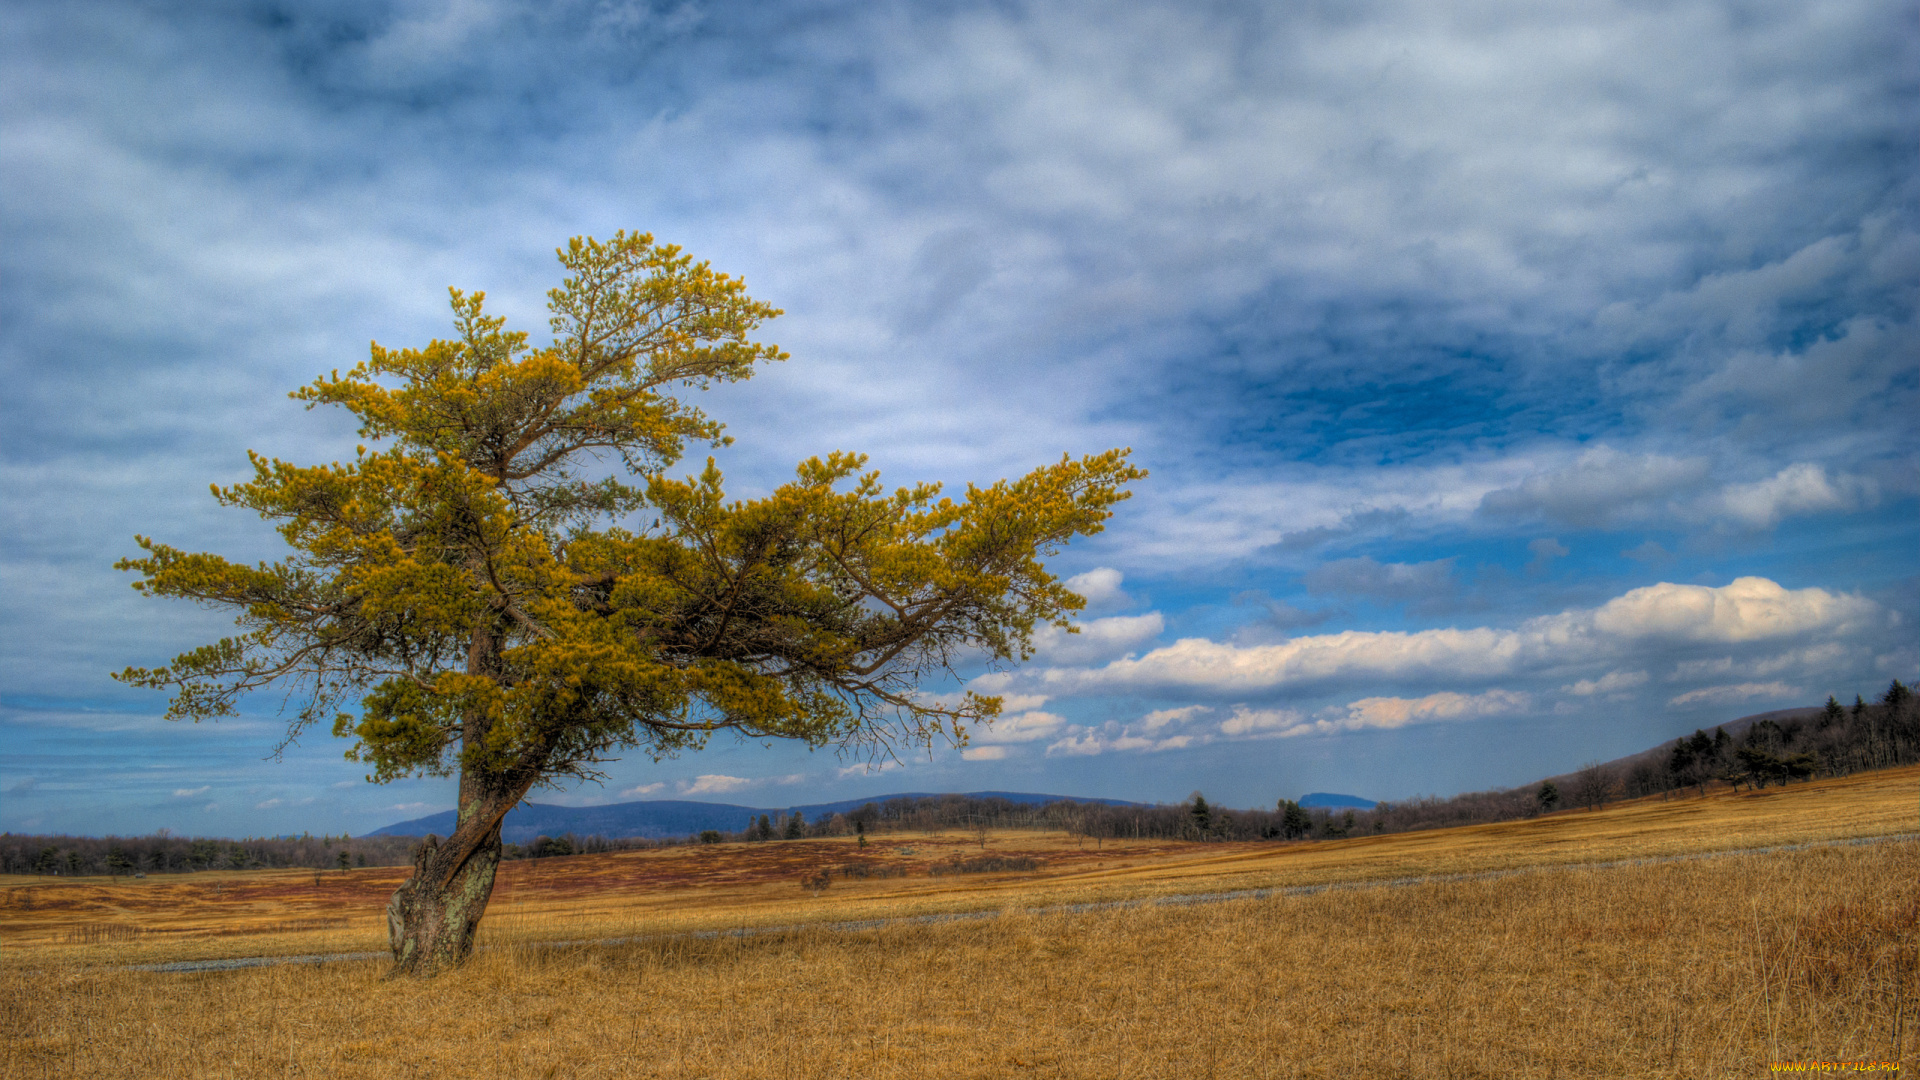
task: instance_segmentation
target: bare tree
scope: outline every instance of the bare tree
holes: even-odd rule
[[[1619,786],[1617,778],[1611,769],[1596,760],[1583,765],[1574,777],[1573,796],[1577,803],[1591,810],[1603,807],[1607,801],[1616,795]]]

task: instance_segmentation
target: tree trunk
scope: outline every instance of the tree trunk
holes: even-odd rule
[[[469,707],[461,723],[462,756],[456,828],[443,845],[429,835],[415,858],[413,875],[391,896],[387,909],[390,947],[395,963],[387,977],[430,977],[462,964],[472,952],[474,938],[491,894],[502,850],[501,827],[505,815],[525,793],[540,763],[524,776],[514,778],[473,768],[468,757],[484,739],[491,722],[486,711]],[[494,679],[497,675],[499,627],[483,622],[472,629],[467,662],[468,673]]]
[[[430,836],[416,857],[413,875],[394,893],[387,907],[390,944],[395,964],[388,976],[431,976],[461,964],[470,955],[477,927],[490,897],[502,851],[500,834],[502,814],[473,813],[443,845]],[[463,835],[469,828],[480,835]]]

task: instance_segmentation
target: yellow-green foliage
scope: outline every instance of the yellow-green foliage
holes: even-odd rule
[[[137,590],[236,610],[241,633],[155,668],[127,668],[122,681],[175,690],[170,717],[230,714],[239,695],[273,682],[294,684],[301,704],[293,728],[329,719],[377,779],[460,770],[509,806],[532,784],[630,748],[658,756],[701,745],[715,729],[828,744],[963,738],[965,725],[997,714],[996,698],[926,701],[913,690],[963,647],[1021,660],[1037,623],[1059,621],[1082,605],[1039,561],[1074,536],[1097,532],[1139,471],[1121,450],[1060,463],[948,499],[933,484],[887,492],[859,454],[839,453],[801,463],[796,480],[762,499],[729,502],[712,459],[697,478],[664,475],[690,440],[723,441],[721,426],[672,394],[740,378],[786,354],[749,336],[778,311],[747,296],[742,283],[644,235],[619,234],[606,243],[577,238],[558,253],[568,276],[549,294],[553,342],[538,348],[484,309],[484,294],[451,291],[456,336],[418,349],[373,347],[369,360],[294,392],[296,400],[350,410],[368,441],[349,462],[306,467],[253,455],[254,479],[213,493],[274,522],[294,553],[278,563],[250,567],[139,538],[146,555],[119,564],[140,574]]]

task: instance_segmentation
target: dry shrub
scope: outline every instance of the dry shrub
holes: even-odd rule
[[[947,862],[933,864],[930,868],[931,875],[1012,872],[1027,872],[1039,870],[1044,864],[1041,860],[1032,857],[1014,856],[984,856],[967,859],[956,855]]]
[[[129,942],[140,938],[145,932],[144,928],[122,924],[111,924],[89,923],[62,932],[60,939],[63,945],[85,945]]]
[[[906,866],[891,864],[864,862],[858,862],[841,865],[835,869],[844,878],[852,880],[875,880],[907,877],[909,872]]]

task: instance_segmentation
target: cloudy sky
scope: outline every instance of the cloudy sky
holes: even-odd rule
[[[1092,600],[1080,635],[1046,634],[1031,665],[969,676],[1009,706],[994,731],[877,772],[830,754],[729,743],[673,762],[623,762],[605,784],[535,797],[564,803],[692,796],[771,807],[893,791],[1007,789],[1254,806],[1320,789],[1388,799],[1515,784],[1755,711],[1867,694],[1920,675],[1920,323],[1920,25],[1898,0],[1556,4],[1417,0],[1323,4],[630,3],[613,0],[139,4],[18,2],[0,7],[0,470],[0,827],[17,831],[356,832],[452,805],[446,781],[367,786],[335,740],[312,734],[275,761],[278,698],[221,724],[166,724],[160,695],[119,688],[107,671],[158,663],[227,629],[217,615],[138,598],[111,566],[141,534],[243,558],[275,557],[273,533],[214,506],[206,487],[241,477],[248,449],[303,462],[352,452],[344,416],[303,412],[285,392],[366,353],[447,333],[446,286],[486,290],[497,309],[538,332],[556,244],[628,227],[683,245],[787,312],[766,331],[793,359],[704,401],[738,441],[719,455],[736,495],[767,491],[808,454],[864,450],[892,481],[994,479],[1073,453],[1130,445],[1151,474],[1105,532],[1055,563]]]

